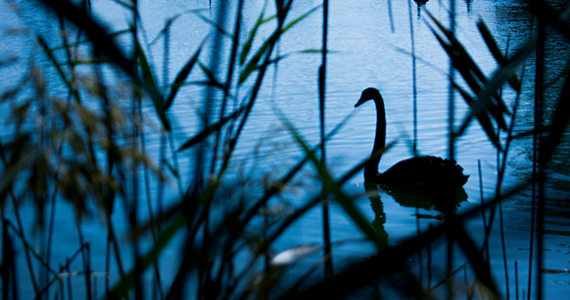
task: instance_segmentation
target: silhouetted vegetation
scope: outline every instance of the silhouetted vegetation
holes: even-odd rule
[[[464,227],[464,222],[488,210],[501,210],[500,202],[531,186],[536,191],[530,240],[537,234],[535,249],[541,249],[545,209],[544,190],[547,168],[563,139],[570,116],[570,81],[567,70],[556,78],[561,84],[555,99],[544,99],[544,42],[554,32],[570,39],[565,8],[556,10],[545,2],[527,1],[539,25],[525,44],[508,54],[502,52],[482,19],[477,25],[499,68],[487,78],[453,32],[430,14],[427,20],[435,36],[448,55],[457,76],[449,76],[450,84],[471,109],[459,127],[450,126],[450,154],[456,140],[475,119],[496,149],[498,158],[497,181],[494,196],[478,207],[458,212],[455,208],[467,198],[464,190],[388,190],[400,205],[439,211],[437,226],[389,246],[383,225],[385,216],[377,185],[367,183],[366,191],[376,218],[370,222],[358,210],[342,185],[362,171],[371,158],[365,158],[340,177],[331,175],[324,160],[326,144],[346,121],[328,133],[321,124],[319,145],[309,145],[284,113],[274,108],[283,125],[305,157],[284,166],[282,171],[249,177],[232,168],[238,146],[256,102],[269,70],[288,57],[276,51],[281,37],[311,14],[323,13],[323,47],[300,52],[321,55],[322,64],[319,72],[320,120],[324,125],[327,55],[335,55],[327,49],[328,1],[291,18],[292,0],[267,1],[276,13],[268,16],[265,9],[250,28],[243,29],[242,12],[245,0],[238,0],[233,17],[224,0],[217,4],[216,19],[234,23],[221,26],[197,10],[186,12],[211,25],[211,32],[204,40],[190,41],[195,47],[174,79],[158,75],[139,19],[136,0],[116,1],[133,13],[128,30],[112,31],[100,24],[90,11],[90,0],[74,4],[66,0],[41,0],[59,20],[62,44],[52,48],[40,35],[34,37],[40,55],[45,56],[50,66],[30,62],[26,75],[13,87],[2,86],[0,104],[9,116],[3,120],[3,132],[0,138],[2,230],[2,299],[18,299],[21,278],[27,278],[37,299],[78,299],[73,290],[80,289],[84,298],[128,299],[299,298],[388,297],[378,289],[403,298],[439,298],[443,294],[433,292],[440,285],[447,285],[447,298],[503,298],[491,268],[488,248],[478,246]],[[366,242],[374,245],[376,252],[363,260],[332,257],[331,250],[340,245],[330,241],[328,202],[338,203],[346,216],[361,230]],[[323,205],[323,245],[305,245],[275,254],[273,246],[292,224],[317,206]],[[467,262],[460,269],[452,269],[450,261],[444,275],[425,282],[413,272],[408,260],[422,250],[430,257],[432,244],[444,240],[449,255],[463,255]],[[200,99],[193,99],[200,109],[193,136],[180,144],[173,142],[173,124],[178,123],[172,109],[183,89],[191,84],[205,87]],[[81,244],[63,261],[51,265],[56,208],[59,201],[70,205],[75,213],[69,226],[76,229]],[[533,175],[514,186],[503,186],[511,141],[528,136],[534,136]],[[529,60],[535,61],[535,128],[518,134],[513,131],[521,90],[524,74],[522,66]],[[86,217],[99,218],[105,225],[107,240],[103,275],[94,272],[82,222]],[[279,210],[272,204],[283,193],[306,187],[295,179],[305,167],[313,165],[321,192],[303,201],[301,207]],[[31,235],[19,207],[31,204],[42,243],[41,252],[28,243]],[[168,70],[170,29],[179,16],[169,19],[154,42],[163,41],[164,70]],[[540,272],[532,271],[533,292],[528,284],[527,292],[539,299],[542,289]],[[45,76],[46,68],[54,68],[65,91],[55,89]],[[228,55],[210,50],[204,45],[230,43]],[[149,154],[148,135],[158,139],[158,157]],[[181,169],[178,156],[191,153],[191,170]],[[543,261],[541,251],[534,250],[529,258],[539,271]],[[542,109],[545,100],[557,104],[547,119]],[[120,236],[116,218],[123,218],[128,238]],[[514,91],[516,98],[504,102],[502,88]],[[15,254],[25,256],[25,266],[14,265]],[[307,256],[319,257],[314,264],[300,265]],[[190,76],[198,72],[205,80],[189,81]],[[152,115],[143,109],[145,101],[152,103]],[[14,253],[15,243],[22,244],[23,253]],[[1,58],[0,69],[11,62],[10,58]],[[96,280],[104,280],[104,291],[94,285]],[[164,255],[168,248],[176,247],[176,254]],[[118,273],[118,280],[110,281],[110,272]],[[191,174],[189,182],[184,181],[181,174]],[[271,33],[263,37],[258,32],[263,29]],[[492,216],[485,226],[489,229],[494,221]],[[456,279],[460,271],[469,275]],[[380,152],[389,151],[390,143]],[[168,269],[161,268],[168,259]]]

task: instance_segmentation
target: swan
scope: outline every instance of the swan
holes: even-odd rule
[[[369,100],[374,100],[377,112],[377,122],[375,139],[371,158],[364,168],[364,175],[365,181],[374,182],[381,185],[398,187],[399,186],[420,186],[430,188],[461,188],[467,181],[469,176],[463,174],[463,168],[451,159],[444,159],[432,156],[423,156],[415,157],[401,161],[382,173],[378,173],[378,166],[382,155],[373,155],[385,147],[386,131],[386,121],[384,103],[383,99],[379,91],[375,88],[367,88],[362,93],[360,98],[354,107],[358,107]]]

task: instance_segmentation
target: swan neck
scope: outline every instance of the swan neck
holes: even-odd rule
[[[376,105],[377,117],[376,132],[375,137],[374,144],[371,156],[372,158],[369,162],[365,167],[365,180],[369,181],[373,181],[378,174],[378,166],[382,155],[374,155],[385,147],[386,131],[386,121],[384,104],[382,98],[378,99],[373,99]]]

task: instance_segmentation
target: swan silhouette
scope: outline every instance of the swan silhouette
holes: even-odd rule
[[[400,161],[389,169],[382,173],[378,173],[378,166],[382,155],[373,155],[385,147],[386,131],[386,123],[384,103],[383,99],[379,91],[374,88],[367,88],[362,93],[361,97],[355,105],[356,108],[369,100],[374,100],[377,112],[377,122],[375,139],[371,158],[364,168],[364,175],[365,181],[374,182],[381,185],[397,187],[406,186],[419,186],[429,188],[461,188],[467,181],[469,176],[463,174],[463,168],[457,164],[454,160],[441,158],[432,156],[420,156]]]

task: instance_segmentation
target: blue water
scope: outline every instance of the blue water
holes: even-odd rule
[[[364,87],[377,87],[384,97],[387,117],[387,141],[398,141],[382,158],[379,169],[384,170],[398,161],[412,156],[411,147],[413,136],[413,88],[410,21],[414,32],[417,85],[417,148],[422,155],[448,156],[448,138],[449,60],[429,28],[434,26],[427,16],[427,10],[445,25],[449,25],[449,2],[431,0],[419,12],[414,1],[411,13],[407,2],[392,1],[390,14],[387,0],[371,1],[332,1],[330,11],[326,98],[326,129],[328,133],[349,114],[355,114],[327,144],[327,164],[331,173],[339,177],[369,155],[372,147],[376,114],[371,102],[354,111],[354,105]],[[317,11],[284,34],[276,51],[280,55],[291,54],[279,62],[277,72],[273,68],[269,70],[250,119],[246,125],[232,161],[228,178],[239,178],[239,174],[252,174],[256,179],[268,174],[275,179],[303,155],[275,113],[281,111],[310,145],[316,145],[320,139],[317,77],[321,54],[298,52],[321,47],[322,10]],[[0,89],[4,90],[14,86],[26,72],[30,60],[46,67],[45,75],[54,95],[65,91],[56,74],[34,43],[35,35],[45,37],[52,48],[60,44],[60,35],[56,17],[33,1],[2,1],[0,5],[1,59],[12,56],[20,58],[17,62],[0,68]],[[504,52],[508,39],[511,52],[523,43],[533,25],[523,5],[511,0],[485,1],[456,1],[456,35],[486,75],[491,76],[497,65],[476,28],[476,21],[484,20]],[[217,1],[146,1],[138,1],[142,23],[141,38],[150,43],[158,36],[168,18],[179,15],[172,28],[168,73],[170,82],[213,28],[188,10],[197,10],[210,19],[216,19]],[[496,151],[479,124],[474,121],[455,143],[456,159],[470,177],[464,188],[468,198],[459,208],[459,212],[481,204],[480,180],[485,201],[491,199],[495,189],[497,173]],[[524,190],[524,194],[504,202],[504,222],[510,295],[515,296],[514,264],[518,262],[519,291],[526,289],[528,277],[530,216],[529,209],[530,191]],[[545,268],[558,271],[545,275],[545,296],[549,299],[562,299],[570,290],[568,244],[563,236],[568,233],[568,214],[548,215],[544,248]],[[204,92],[203,86],[192,85],[182,88],[167,117],[172,120],[175,145],[180,145],[195,133],[199,125],[198,111]],[[416,208],[402,206],[385,192],[381,192],[388,243],[392,245],[417,232]],[[52,264],[56,266],[64,262],[79,246],[71,206],[60,202],[57,206]],[[297,246],[322,243],[321,212],[317,207],[292,226],[275,245],[275,253]],[[106,231],[101,217],[96,215],[82,222],[82,230],[91,246],[92,267],[96,274],[100,296],[103,292]],[[511,148],[504,187],[514,186],[531,167],[528,157],[531,139],[515,141]],[[112,31],[127,29],[130,14],[118,4],[108,0],[93,0],[92,13]],[[271,208],[286,206],[298,207],[320,190],[311,167],[298,179],[298,188],[285,194],[285,204],[275,201]],[[332,241],[337,242],[356,240],[364,237],[339,205],[333,202],[331,208]],[[527,71],[516,130],[529,129],[532,124],[532,60],[526,65]],[[506,293],[503,263],[498,225],[497,220],[491,235],[491,266],[501,292]],[[364,190],[362,174],[358,174],[345,184],[344,191],[350,195],[362,195],[353,202],[371,223],[375,216]],[[145,101],[143,110],[149,121],[146,145],[149,155],[157,159],[161,136],[153,128],[158,122],[151,101]],[[360,242],[347,242],[334,251],[334,258],[365,257],[373,252],[373,246]],[[179,260],[177,245],[170,245],[160,258],[165,282],[170,282]],[[264,6],[264,1],[245,1],[243,27],[250,30]],[[159,79],[163,80],[163,45],[160,37],[147,50]],[[191,180],[193,153],[189,150],[179,155],[183,187]],[[33,294],[23,255],[19,255],[16,262],[20,269],[22,299]],[[319,5],[320,1],[297,1],[290,16],[294,18]],[[459,95],[455,95],[455,124],[460,125],[469,109]],[[483,240],[484,227],[479,216],[467,225],[468,230],[479,243]],[[34,213],[30,207],[23,207],[22,212],[28,235],[32,236]],[[119,204],[113,220],[118,231],[124,233],[126,224],[123,208]],[[260,29],[254,49],[271,34],[273,22]],[[165,202],[174,203],[178,198],[177,186],[172,179]],[[434,254],[435,269],[445,270],[445,250]],[[208,42],[200,61],[209,65],[212,43]],[[511,109],[514,102],[514,93],[506,87],[503,98]],[[421,231],[440,221],[432,219],[420,219]],[[75,292],[81,295],[84,278],[77,276]],[[2,140],[10,139],[11,126],[1,128]],[[567,197],[563,191],[551,191],[547,196],[558,199]],[[228,54],[229,39],[223,41],[222,61]],[[146,202],[139,205],[142,218],[148,217]],[[195,71],[189,80],[204,80],[204,74]],[[129,52],[129,38],[123,37],[118,40]],[[437,211],[419,210],[421,214],[439,216]],[[118,278],[116,268],[109,275],[112,282]],[[8,110],[0,112],[1,120],[8,120]],[[247,88],[239,90],[240,99],[247,95]],[[228,29],[235,22],[231,18],[225,21]],[[464,264],[464,258],[457,257],[456,266]],[[266,16],[273,14],[273,8],[268,5]],[[131,268],[130,259],[125,259],[127,269]],[[125,246],[125,258],[131,249]],[[235,11],[233,2],[227,10]],[[82,269],[79,262],[72,267]],[[477,162],[481,163],[481,178]],[[115,76],[108,69],[106,75]]]

